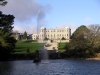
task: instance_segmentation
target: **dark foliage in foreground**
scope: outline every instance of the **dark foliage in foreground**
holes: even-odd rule
[[[5,60],[9,58],[10,57],[10,53],[13,52],[13,51],[15,47],[16,40],[15,39],[12,35],[12,33],[13,25],[12,27],[14,20],[14,16],[12,15],[6,15],[1,13],[3,12],[0,12],[0,60]]]

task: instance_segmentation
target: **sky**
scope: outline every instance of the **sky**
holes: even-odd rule
[[[5,14],[10,14],[15,16],[14,23],[14,29],[12,30],[17,31],[22,33],[26,31],[27,33],[31,33],[31,34],[37,31],[37,29],[41,28],[42,27],[46,27],[48,29],[53,28],[57,28],[55,27],[59,28],[70,27],[71,29],[72,34],[76,29],[77,28],[82,25],[86,25],[87,26],[93,24],[100,24],[100,1],[98,0],[7,0],[8,2],[9,3],[5,6],[0,6],[0,11],[2,11],[4,15]]]

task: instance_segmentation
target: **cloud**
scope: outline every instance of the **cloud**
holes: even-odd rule
[[[24,33],[25,31],[29,34],[32,34],[34,31],[36,34],[36,25],[32,26],[26,26],[22,27],[24,26],[15,25],[13,31],[18,31],[20,33]]]
[[[63,28],[67,26],[66,23],[63,23],[57,26],[59,27],[56,28]]]
[[[38,33],[36,32],[39,31],[42,26],[45,27],[43,26],[47,25],[48,22],[47,21],[43,19],[44,20],[38,21],[40,22],[34,23],[35,22],[30,23],[30,25],[25,24],[25,23],[21,25],[15,24],[14,23],[14,27],[13,31],[17,31],[22,33],[26,31],[27,32],[31,34],[34,32],[34,33]]]
[[[29,33],[33,33],[33,29],[36,33],[37,29],[38,26],[38,30],[41,26],[43,26],[47,25],[47,20],[45,18],[46,14],[49,13],[52,8],[50,4],[42,5],[41,3],[37,2],[34,0],[7,0],[7,2],[8,2],[6,6],[2,7],[0,7],[0,11],[2,11],[4,15],[5,14],[10,14],[15,16],[14,29],[12,30],[18,30],[16,31],[22,32],[27,31]]]
[[[51,8],[51,5],[49,5],[51,4],[43,5],[39,3],[34,0],[7,0],[8,2],[8,4],[6,6],[2,7],[0,7],[0,10],[4,12],[2,13],[11,14],[15,16],[15,20],[22,22],[29,21],[33,20],[32,19],[37,17],[38,14],[39,16],[39,19],[41,19],[45,18],[47,11],[48,13]],[[38,11],[40,11],[39,15],[38,13]]]
[[[57,26],[59,27],[56,28],[60,28],[69,27],[71,30],[71,34],[76,30],[77,26],[73,23],[65,24],[67,23],[63,23]]]
[[[19,31],[21,33],[25,32],[25,31],[30,34],[34,33],[38,33],[37,32],[37,25],[24,26],[14,25],[14,27],[13,31]],[[59,27],[56,28],[60,28],[69,27],[71,30],[71,34],[76,30],[77,26],[73,23],[65,24],[67,23],[63,23],[57,26]],[[39,27],[38,27],[39,30],[41,28]]]

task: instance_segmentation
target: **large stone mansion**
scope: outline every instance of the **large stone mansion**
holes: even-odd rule
[[[39,32],[37,34],[35,33],[32,34],[32,39],[34,40],[38,40],[42,41],[46,38],[50,40],[50,41],[61,42],[61,41],[64,42],[69,42],[71,34],[71,29],[68,27],[62,28],[48,29],[47,29],[43,27],[41,27]],[[65,40],[60,40],[63,38],[67,39]]]

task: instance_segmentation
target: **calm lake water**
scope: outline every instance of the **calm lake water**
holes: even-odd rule
[[[4,62],[0,62],[0,75],[100,75],[100,61],[98,60],[53,60],[43,61],[40,63],[33,63],[33,60],[19,60],[17,61],[12,61]]]

